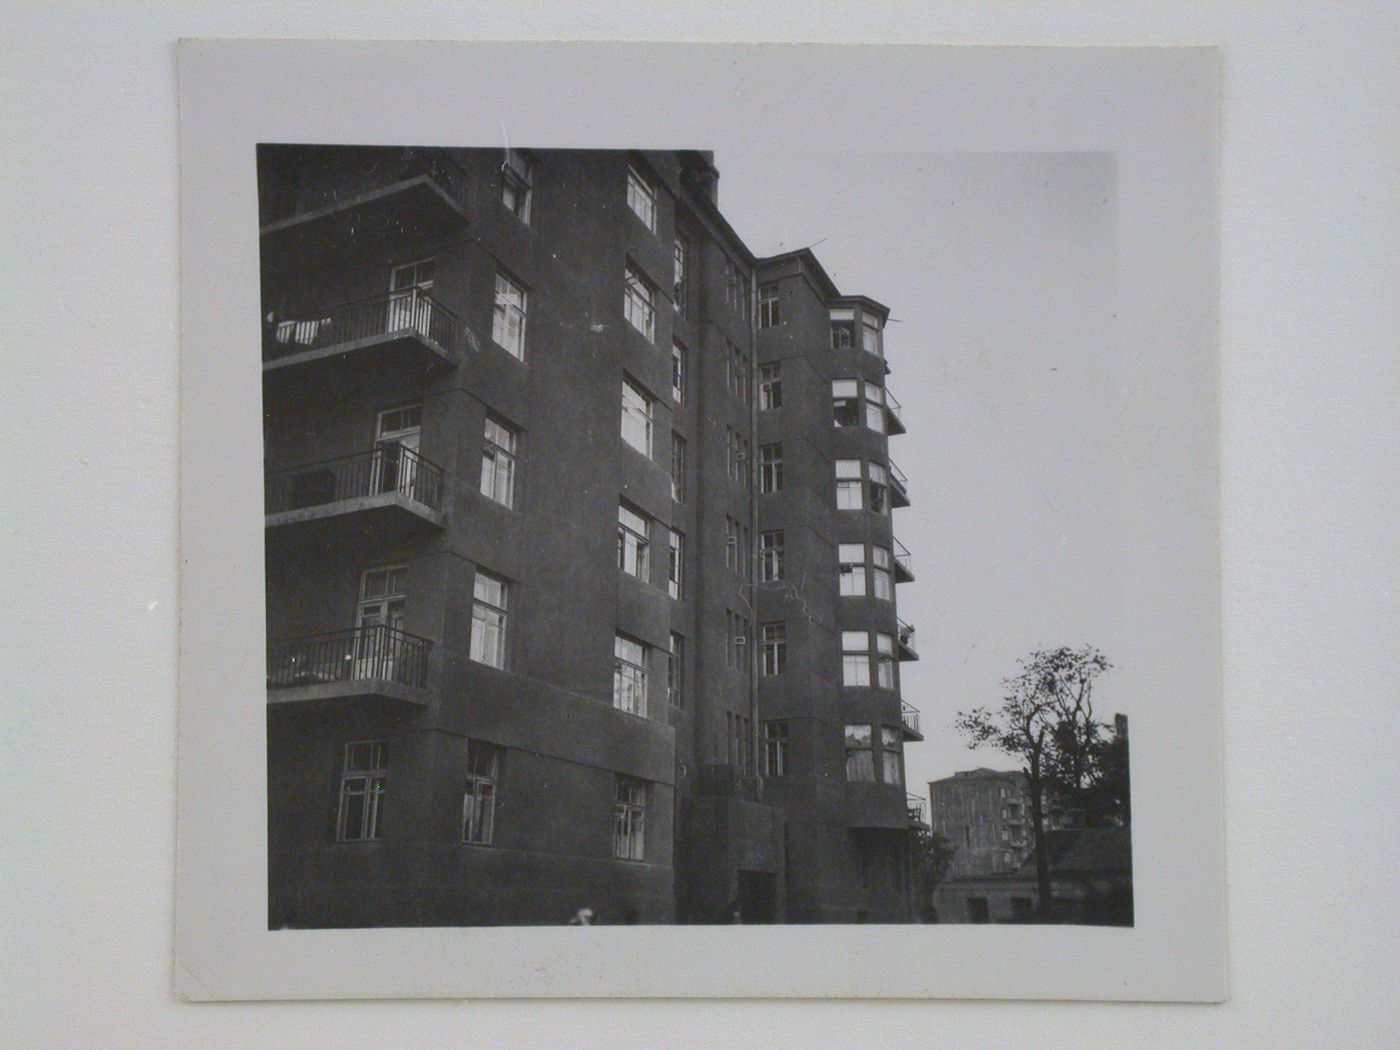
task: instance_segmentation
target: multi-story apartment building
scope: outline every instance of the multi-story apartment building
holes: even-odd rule
[[[1031,806],[1024,772],[977,769],[959,772],[929,784],[930,822],[933,832],[943,835],[956,850],[946,875],[949,879],[1016,871],[1029,854],[1034,843],[1030,814]]]
[[[556,924],[587,905],[605,922],[787,921],[900,921],[909,918],[908,828],[902,747],[917,736],[917,713],[900,699],[899,662],[915,658],[912,631],[897,618],[894,583],[912,578],[889,513],[909,499],[886,442],[904,429],[885,381],[883,305],[839,293],[809,251],[756,260],[716,208],[717,173],[707,153],[263,146],[259,152],[264,339],[270,924],[280,926]]]

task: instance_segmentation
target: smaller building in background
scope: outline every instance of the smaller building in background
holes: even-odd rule
[[[1034,842],[1030,819],[1030,803],[1024,773],[980,768],[956,772],[953,776],[929,783],[930,824],[933,832],[940,834],[954,847],[955,852],[947,875],[949,879],[1015,872],[1030,853]]]

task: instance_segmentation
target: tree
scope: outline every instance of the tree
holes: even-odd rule
[[[918,823],[913,829],[913,858],[914,882],[918,899],[919,915],[923,922],[935,921],[932,899],[934,890],[944,880],[956,849],[942,834]]]
[[[1045,922],[1054,917],[1045,829],[1045,807],[1051,796],[1063,795],[1067,801],[1086,791],[1093,782],[1104,724],[1094,719],[1093,688],[1096,679],[1112,667],[1105,656],[1093,646],[1080,649],[1061,648],[1036,650],[1019,662],[1020,673],[1003,681],[1005,692],[1001,706],[995,711],[982,707],[958,714],[955,726],[967,738],[969,748],[989,746],[1021,760],[1029,794],[1036,866],[1039,916]]]

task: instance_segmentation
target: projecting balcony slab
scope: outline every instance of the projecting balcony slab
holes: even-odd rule
[[[319,523],[318,529],[331,529],[344,525],[351,529],[401,534],[418,529],[440,529],[446,525],[443,470],[410,447],[389,442],[366,452],[268,473],[265,482],[265,528],[298,531]]]
[[[268,686],[268,705],[282,705],[330,701],[378,700],[424,707],[430,703],[431,695],[429,689],[412,687],[388,679],[365,679],[295,686]]]
[[[332,701],[379,700],[425,707],[430,702],[429,671],[433,642],[386,625],[373,624],[351,629],[320,634],[269,640],[267,655],[267,696],[269,705]]]

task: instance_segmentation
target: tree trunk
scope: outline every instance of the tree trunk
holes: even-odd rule
[[[1038,916],[1041,922],[1051,922],[1053,918],[1053,905],[1049,865],[1044,823],[1043,801],[1044,789],[1038,756],[1033,756],[1029,764],[1028,785],[1031,802],[1031,812],[1037,875]]]

